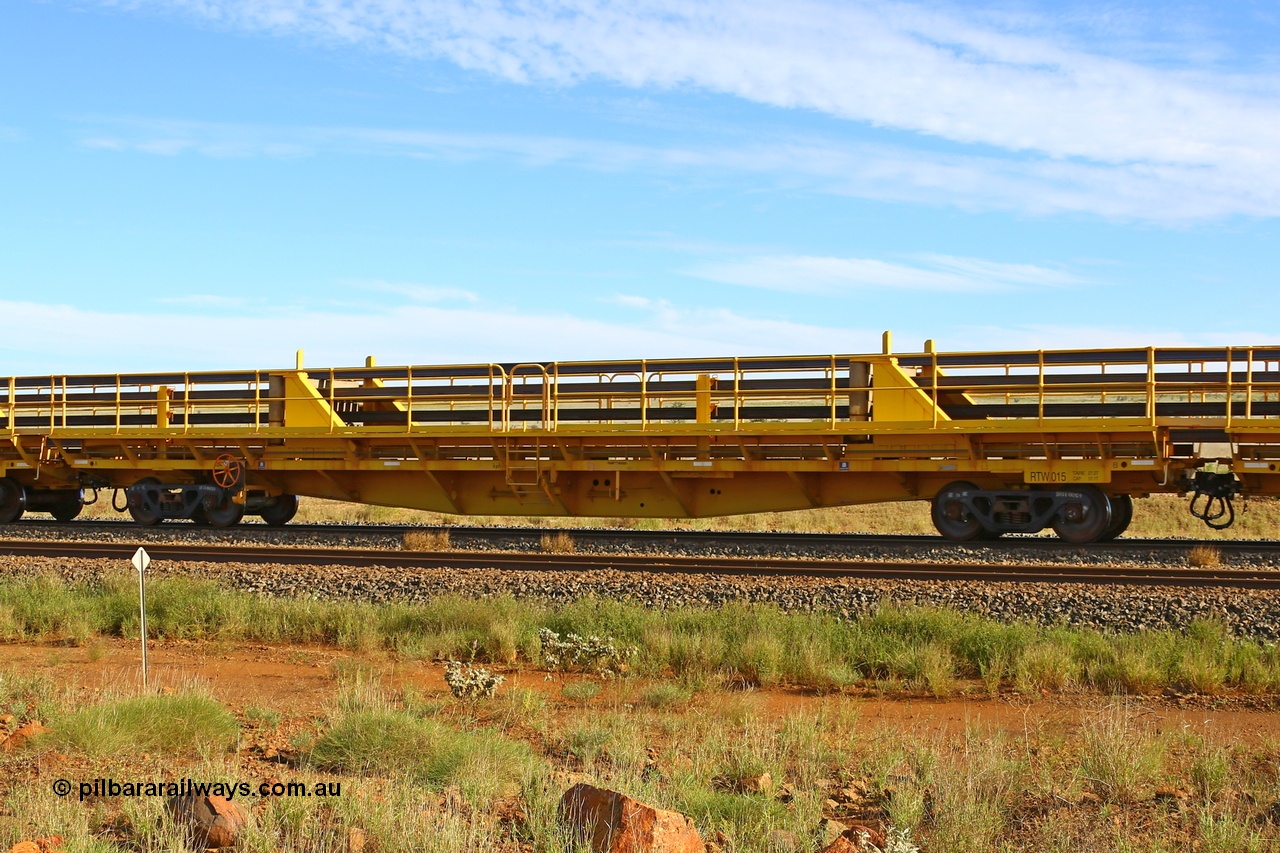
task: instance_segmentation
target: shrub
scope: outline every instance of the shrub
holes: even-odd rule
[[[558,634],[544,627],[538,634],[544,662],[550,669],[564,671],[576,669],[608,676],[621,674],[626,671],[628,662],[639,652],[635,646],[624,646],[617,644],[613,637],[589,636],[585,638],[571,632],[562,640]]]
[[[470,700],[493,697],[498,687],[506,680],[504,676],[492,674],[489,670],[456,661],[447,661],[444,678],[454,696],[461,699]]]

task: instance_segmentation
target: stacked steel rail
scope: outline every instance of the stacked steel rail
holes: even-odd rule
[[[300,495],[462,514],[697,517],[902,500],[932,500],[937,528],[955,540],[1052,527],[1068,541],[1114,538],[1129,521],[1133,498],[1159,492],[1193,492],[1196,512],[1218,526],[1230,521],[1233,494],[1280,494],[1280,346],[940,353],[928,342],[921,353],[893,353],[887,337],[879,354],[390,367],[304,368],[301,356],[293,369],[212,373],[15,377],[0,385],[0,522],[11,521],[28,508],[74,518],[85,493],[122,488],[134,519],[148,525],[174,516],[232,525],[249,511],[277,524],[290,519]]]

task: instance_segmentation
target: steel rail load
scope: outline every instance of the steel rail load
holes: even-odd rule
[[[1216,528],[1232,522],[1234,495],[1280,495],[1280,346],[963,352],[893,353],[888,333],[877,354],[384,367],[304,368],[278,370],[0,378],[0,523],[12,522],[29,509],[69,521],[100,492],[117,489],[134,520],[145,525],[180,517],[225,527],[252,513],[275,525],[290,520],[300,495],[472,515],[568,515],[602,517],[699,517],[901,500],[931,500],[935,525],[948,539],[967,540],[1052,528],[1068,542],[1091,542],[1119,536],[1132,517],[1133,499],[1161,492],[1192,494],[1191,510]]]

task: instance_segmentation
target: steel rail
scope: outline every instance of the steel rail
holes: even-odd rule
[[[1181,555],[1195,546],[1210,546],[1225,554],[1280,555],[1280,540],[1222,540],[1121,538],[1110,542],[1081,545],[1046,536],[1015,536],[957,544],[937,535],[676,530],[647,531],[612,528],[551,527],[546,528],[463,525],[433,526],[376,524],[292,524],[278,528],[256,523],[241,524],[233,528],[213,528],[177,522],[150,528],[140,528],[128,521],[76,521],[71,523],[25,519],[0,528],[0,533],[22,534],[26,530],[55,533],[59,539],[71,539],[79,533],[98,532],[124,533],[142,539],[161,534],[179,537],[230,536],[253,537],[294,533],[351,536],[402,536],[410,532],[447,533],[457,541],[482,543],[486,540],[523,539],[536,545],[543,535],[565,533],[579,545],[635,544],[653,548],[752,546],[767,550],[794,547],[934,546],[971,552],[977,549],[993,553],[1013,549],[1033,549],[1052,553],[1078,553],[1083,550],[1101,555],[1122,551],[1142,550],[1158,554]]]
[[[1109,584],[1198,587],[1231,587],[1255,589],[1280,589],[1280,570],[1253,569],[1061,565],[991,565],[984,563],[941,563],[889,561],[612,555],[434,552],[314,548],[155,544],[145,545],[153,561],[234,563],[418,569],[476,569],[571,572],[606,571],[692,575],[785,576],[837,579],[866,579]],[[137,544],[0,540],[0,555],[14,556],[129,560]]]

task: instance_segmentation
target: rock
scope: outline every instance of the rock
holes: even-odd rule
[[[755,776],[749,777],[739,780],[738,786],[741,792],[749,794],[761,794],[770,792],[773,788],[773,781],[771,776],[768,772]]]
[[[706,847],[691,819],[679,813],[653,807],[616,792],[579,782],[561,797],[558,812],[561,822],[567,826],[575,843],[585,844],[592,853],[705,853]]]
[[[51,730],[37,722],[31,722],[13,731],[3,742],[3,750],[8,753],[21,747],[29,740]]]
[[[366,846],[367,838],[365,831],[359,828],[349,828],[347,831],[345,849],[346,853],[362,853]]]
[[[816,835],[817,847],[822,848],[831,845],[838,838],[848,831],[849,827],[840,821],[824,817],[817,825]]]
[[[833,842],[821,850],[820,853],[864,853],[863,848],[857,845],[844,836],[840,836]]]
[[[23,841],[15,844],[9,849],[9,853],[41,853],[39,846],[35,842],[29,841]]]
[[[170,798],[166,805],[174,820],[187,829],[194,849],[235,847],[246,824],[246,818],[239,806],[220,796],[189,794]]]
[[[53,835],[38,839],[35,842],[41,853],[62,853],[61,849],[63,842],[62,836],[57,835]]]
[[[786,830],[773,830],[766,835],[764,842],[764,849],[770,853],[800,853],[802,846],[799,837],[793,832]]]
[[[843,837],[855,843],[856,849],[865,850],[867,843],[882,850],[886,845],[886,839],[883,833],[868,826],[853,824],[845,832]]]

